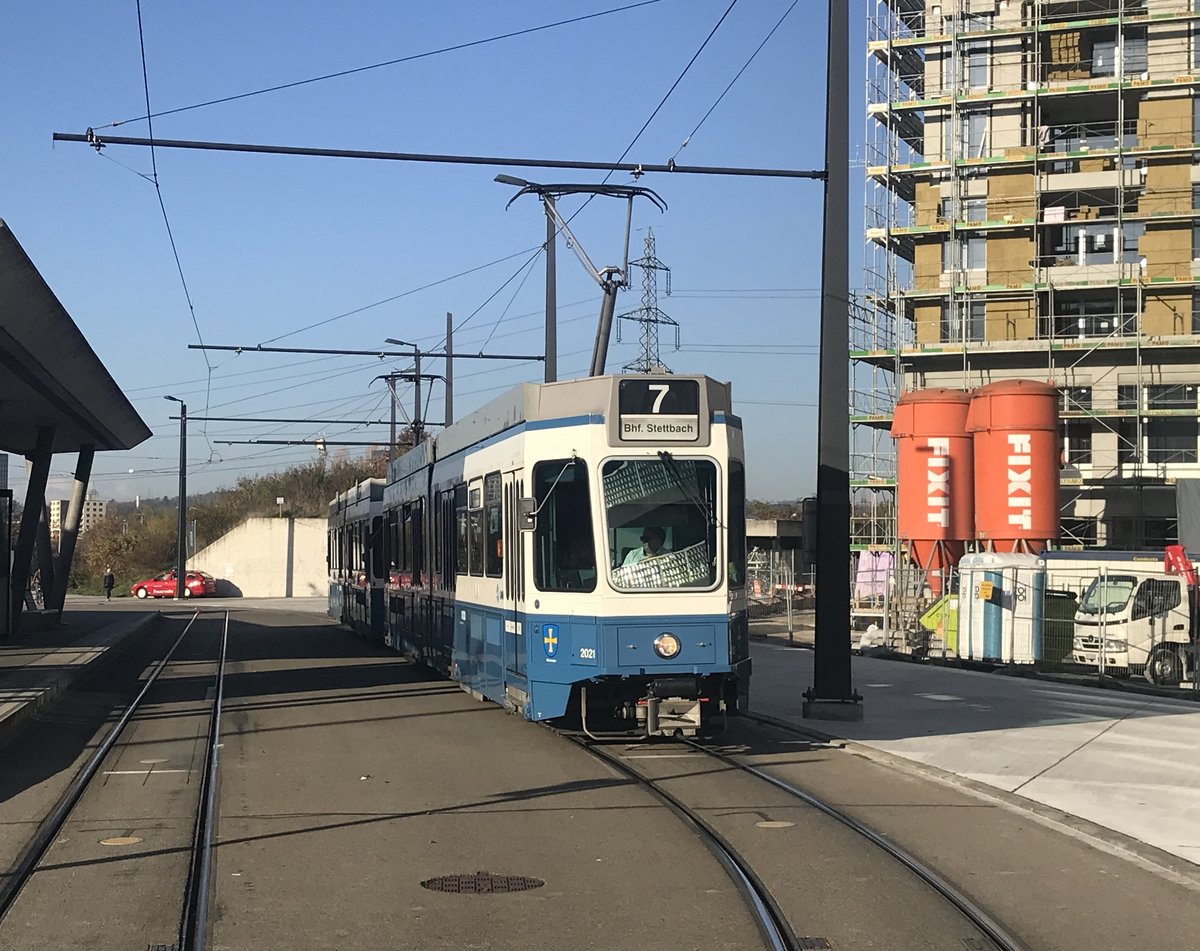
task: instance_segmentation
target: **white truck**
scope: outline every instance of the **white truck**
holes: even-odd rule
[[[1174,687],[1193,677],[1197,669],[1197,615],[1195,570],[1182,546],[1168,546],[1162,555],[1144,552],[1045,552],[1048,590],[1073,590],[1077,595],[1072,657],[1075,663],[1117,676],[1140,672],[1152,683]]]

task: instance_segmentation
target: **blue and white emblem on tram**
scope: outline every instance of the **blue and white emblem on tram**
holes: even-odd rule
[[[558,650],[559,640],[559,626],[554,624],[547,624],[543,626],[543,642],[546,656],[551,658],[555,657]]]

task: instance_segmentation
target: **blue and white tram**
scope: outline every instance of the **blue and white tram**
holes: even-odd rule
[[[351,627],[364,638],[380,641],[384,640],[386,564],[383,527],[383,503],[385,479],[370,479],[342,492],[329,503],[327,546],[327,560],[329,567],[329,615]]]
[[[387,643],[459,681],[465,689],[531,719],[579,722],[590,732],[636,732],[646,735],[692,734],[746,703],[750,675],[745,590],[745,474],[741,424],[731,411],[729,387],[703,376],[607,376],[516,388],[393,462],[384,495]]]

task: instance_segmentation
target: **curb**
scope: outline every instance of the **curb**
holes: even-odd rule
[[[126,624],[121,630],[113,631],[105,641],[88,644],[87,639],[119,625],[110,625],[83,637],[72,645],[64,645],[64,649],[103,649],[100,654],[87,662],[74,665],[62,671],[47,684],[29,689],[30,696],[17,700],[21,705],[0,719],[0,749],[19,736],[29,722],[43,709],[52,703],[83,677],[103,669],[118,658],[141,635],[154,628],[162,617],[161,612],[153,612]]]
[[[945,784],[1017,812],[1032,816],[1048,826],[1136,862],[1180,884],[1200,890],[1200,866],[1186,859],[1145,843],[1129,835],[1022,796],[940,768],[875,748],[864,743],[796,724],[788,720],[751,711],[750,717],[759,719],[763,725],[790,732],[832,745],[885,767]]]

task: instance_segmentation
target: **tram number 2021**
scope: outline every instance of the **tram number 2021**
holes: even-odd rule
[[[596,648],[580,648],[579,655],[581,660],[588,659],[596,660],[597,653]]]

